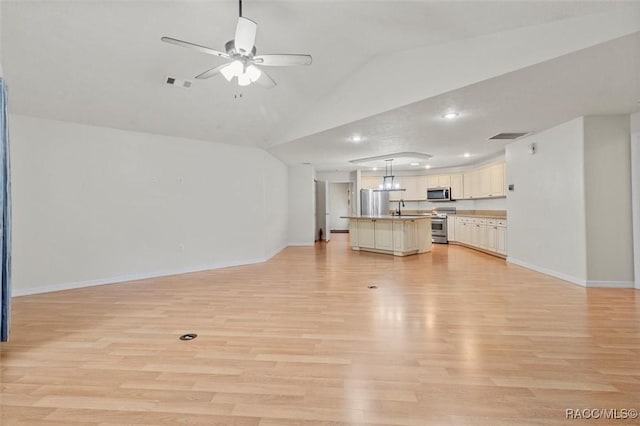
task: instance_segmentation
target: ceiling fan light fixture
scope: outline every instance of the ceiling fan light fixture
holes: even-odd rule
[[[251,80],[248,74],[246,73],[245,73],[238,76],[238,85],[241,86],[248,86],[251,82]]]
[[[232,81],[233,77],[240,76],[243,71],[243,65],[241,61],[235,60],[221,70],[220,69],[220,73],[224,76],[227,81]]]
[[[253,65],[249,65],[246,70],[245,74],[247,74],[252,82],[254,82],[258,80],[262,74],[261,70],[255,66]]]

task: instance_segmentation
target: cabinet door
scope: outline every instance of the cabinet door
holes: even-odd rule
[[[361,181],[361,188],[364,189],[379,189],[381,184],[382,184],[382,178],[377,176],[362,176]]]
[[[358,239],[358,220],[350,219],[349,222],[349,233],[351,245],[353,247],[358,247],[359,244]]]
[[[461,174],[450,175],[451,187],[451,196],[454,200],[456,199],[460,199],[464,198],[463,185],[463,175]]]
[[[495,252],[496,250],[497,229],[497,225],[491,223],[487,223],[486,228],[486,232],[485,236],[486,240],[486,245],[484,248],[487,250]]]
[[[469,199],[473,198],[474,193],[475,181],[475,173],[472,171],[463,174],[463,187],[464,199]]]
[[[404,227],[404,245],[403,249],[406,251],[417,250],[418,248],[417,235],[417,224],[415,220],[409,221],[403,221]]]
[[[403,199],[406,191],[391,191],[389,194],[389,200],[392,201],[397,201]],[[404,188],[403,182],[404,183],[402,178],[396,176],[395,178],[394,176],[394,186],[398,186],[399,184],[399,188]]]
[[[451,179],[450,175],[439,175],[438,178],[438,186],[441,187],[450,188],[451,186]]]
[[[498,196],[505,196],[505,163],[500,163],[490,167],[490,192],[489,196],[495,197]]]
[[[415,176],[416,180],[415,179],[416,200],[418,200],[422,201],[426,200],[426,191],[428,187],[428,182],[427,184],[428,176],[422,175],[420,176]]]
[[[491,190],[491,171],[489,167],[485,167],[480,169],[476,171],[476,185],[474,193],[474,198],[478,198],[489,197]]]
[[[374,234],[375,248],[383,250],[393,250],[393,221],[389,220],[374,220]]]
[[[461,217],[455,217],[455,233],[456,241],[463,242],[464,242],[463,229],[463,222]]]
[[[427,188],[435,188],[439,186],[439,177],[436,175],[428,175],[427,178]]]
[[[506,226],[497,226],[496,233],[496,252],[503,255],[507,255],[507,230]]]
[[[454,216],[448,216],[447,219],[447,239],[450,241],[456,241],[455,237],[456,221]]]
[[[375,248],[375,240],[374,225],[374,221],[368,220],[357,220],[358,232],[358,244],[360,247],[371,248]]]
[[[417,180],[417,176],[402,176],[402,187],[407,190],[403,192],[399,192],[401,199],[406,200],[418,200],[417,186],[416,184]]]

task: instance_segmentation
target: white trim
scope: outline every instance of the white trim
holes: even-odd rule
[[[289,241],[288,246],[314,246],[315,244],[315,242],[290,242]]]
[[[583,287],[587,287],[587,280],[575,277],[559,272],[525,262],[521,260],[511,257],[507,257],[507,262],[510,263],[545,274]]]
[[[634,288],[634,281],[594,281],[590,280],[586,282],[586,287],[591,288]]]
[[[14,288],[12,296],[15,297],[59,291],[89,287],[103,285],[161,277],[218,269],[260,263],[264,262],[270,258],[263,258],[261,259],[250,259],[238,261],[219,263],[179,269],[127,275],[114,277],[90,280],[67,283],[63,283],[24,289],[18,289]]]

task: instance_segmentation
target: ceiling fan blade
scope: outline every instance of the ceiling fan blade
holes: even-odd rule
[[[255,63],[260,65],[267,66],[286,66],[309,65],[312,63],[312,56],[303,54],[267,54],[265,55],[259,55],[254,58]]]
[[[225,58],[229,58],[228,54],[208,47],[199,45],[181,40],[169,37],[162,37],[161,41],[171,44],[192,49],[208,54]]]
[[[206,79],[214,76],[220,73],[221,70],[229,65],[229,63],[226,63],[221,65],[214,68],[208,70],[200,74],[195,77],[197,79]]]
[[[257,24],[251,20],[243,17],[239,17],[238,20],[235,35],[234,44],[236,49],[241,53],[250,53],[254,47],[257,28]]]
[[[260,85],[266,88],[272,88],[276,86],[278,84],[263,70],[261,70],[261,74],[259,78],[255,82]]]

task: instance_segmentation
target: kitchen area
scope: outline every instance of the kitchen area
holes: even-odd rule
[[[403,256],[431,251],[431,244],[451,244],[460,245],[502,258],[507,258],[507,231],[505,162],[499,161],[457,173],[443,174],[403,174],[399,176],[364,174],[360,178],[359,199],[359,212],[343,217],[349,219],[350,244],[353,250],[363,250]]]

